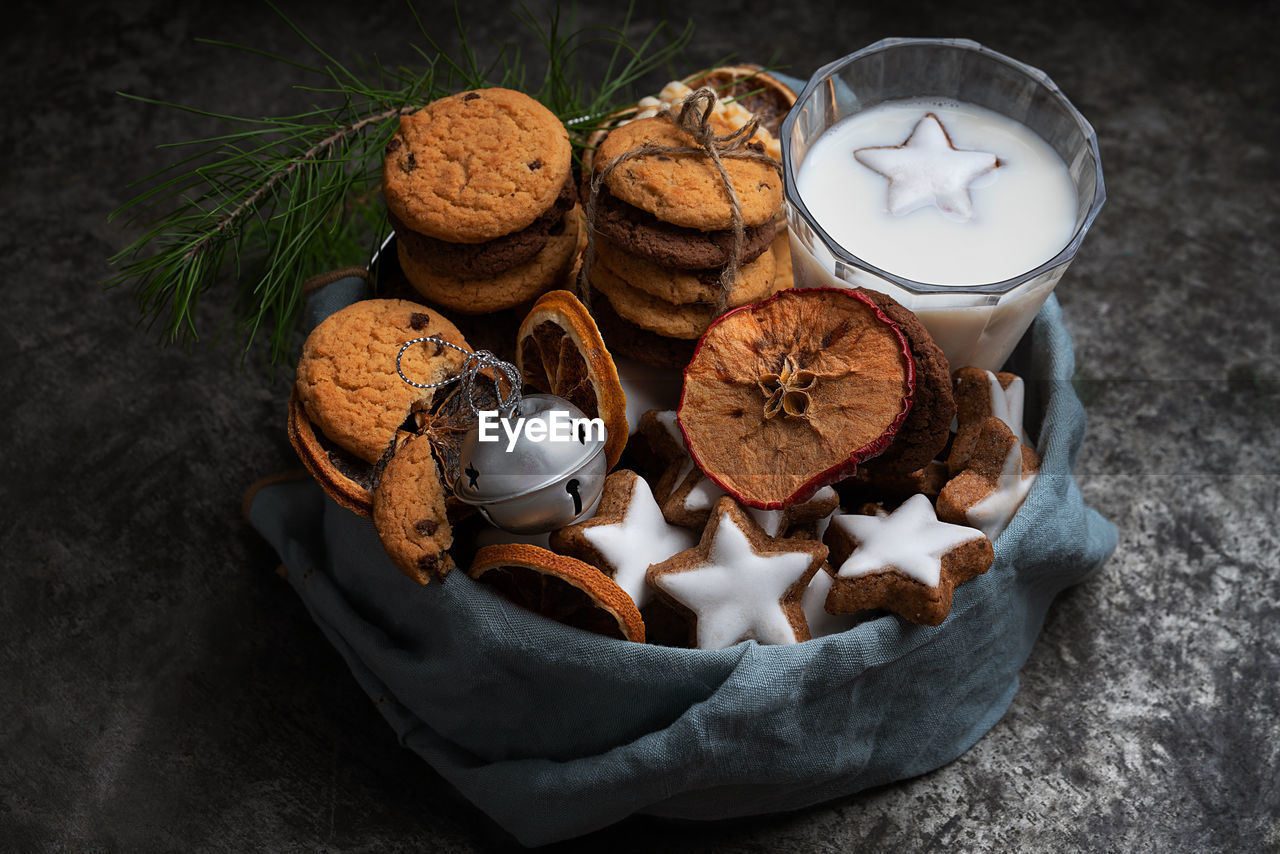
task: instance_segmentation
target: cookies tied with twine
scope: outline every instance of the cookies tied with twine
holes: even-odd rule
[[[584,300],[604,298],[609,307],[597,316],[617,315],[602,329],[609,344],[627,355],[652,363],[670,364],[667,348],[687,353],[687,342],[700,336],[713,320],[726,310],[771,295],[782,285],[772,273],[761,288],[759,270],[778,268],[770,243],[784,196],[780,168],[756,137],[757,121],[731,131],[713,116],[717,96],[709,89],[701,89],[688,96],[677,110],[665,110],[653,117],[634,121],[612,131],[594,154],[594,170],[587,187],[588,246],[580,286]],[[696,298],[685,301],[657,296],[663,290],[657,278],[705,282],[704,288],[684,288]],[[708,244],[726,247],[717,265],[705,268]],[[607,253],[598,252],[597,238],[607,233]]]

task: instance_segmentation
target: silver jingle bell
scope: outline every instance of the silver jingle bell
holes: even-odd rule
[[[523,397],[509,413],[483,412],[462,440],[460,451],[460,474],[453,491],[462,502],[476,506],[491,524],[513,533],[541,533],[560,528],[594,513],[602,493],[607,467],[604,452],[608,432],[600,419],[590,419],[572,403],[551,394],[532,394]]]

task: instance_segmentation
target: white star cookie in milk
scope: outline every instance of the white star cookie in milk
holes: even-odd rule
[[[990,540],[975,528],[940,522],[926,495],[915,495],[888,515],[838,515],[833,518],[823,539],[831,549],[831,565],[838,568],[825,604],[831,614],[849,614],[868,609],[887,609],[912,622],[938,626],[949,613],[955,586],[987,571],[995,558]]]
[[[704,649],[726,648],[748,638],[763,644],[786,644],[809,640],[810,634],[800,598],[827,555],[827,546],[813,540],[769,538],[735,501],[726,496],[716,502],[698,545],[648,569],[647,579],[658,595],[691,620],[694,646]]]
[[[893,216],[902,216],[924,207],[935,206],[945,214],[955,219],[966,221],[973,217],[973,208],[968,187],[976,180],[1001,165],[996,155],[986,152],[956,149],[938,117],[930,111],[917,123],[907,140],[899,145],[860,148],[854,151],[855,158],[864,165],[889,179],[887,195],[887,209]]]
[[[1041,461],[1033,449],[1021,442],[1003,419],[993,416],[985,419],[969,453],[965,468],[943,487],[937,498],[937,513],[941,520],[976,527],[994,542],[1012,519],[1030,491],[1038,473]]]
[[[646,482],[630,470],[618,470],[607,477],[598,510],[590,520],[560,529],[552,534],[550,541],[554,551],[576,557],[594,565],[610,576],[632,598],[637,608],[644,608],[653,596],[645,578],[648,567],[694,546],[697,540],[693,532],[667,523]]]

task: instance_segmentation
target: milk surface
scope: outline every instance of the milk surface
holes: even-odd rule
[[[823,133],[806,154],[797,176],[797,191],[813,217],[838,244],[865,261],[897,275],[927,284],[974,285],[996,282],[1020,275],[1053,258],[1074,234],[1077,204],[1075,188],[1064,162],[1034,131],[1005,116],[975,105],[940,99],[924,98],[887,102],[844,119]],[[973,218],[962,222],[931,205],[897,217],[888,212],[888,179],[854,158],[856,148],[902,145],[926,113],[937,115],[956,149],[985,151],[997,155],[1001,166],[970,184]]]

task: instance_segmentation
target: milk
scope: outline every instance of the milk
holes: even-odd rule
[[[974,105],[941,99],[915,99],[887,102],[849,116],[828,128],[809,148],[797,172],[795,189],[813,220],[842,248],[869,264],[906,279],[956,289],[952,295],[913,294],[863,270],[849,269],[817,239],[798,240],[793,228],[792,249],[798,282],[808,285],[861,285],[888,293],[917,313],[955,368],[970,364],[997,370],[1065,269],[1064,264],[1003,295],[965,293],[967,287],[999,282],[1025,274],[1055,257],[1071,240],[1077,226],[1076,188],[1065,164],[1045,141],[1025,126],[1001,114]],[[967,220],[930,204],[897,216],[889,212],[889,179],[855,159],[855,150],[903,145],[928,113],[937,116],[955,149],[993,153],[1000,164],[968,185],[972,211]]]
[[[914,281],[943,285],[976,285],[1002,281],[1028,271],[1051,259],[1068,243],[1076,227],[1076,191],[1066,167],[1054,150],[1029,128],[990,110],[952,101],[915,99],[885,103],[842,120],[821,135],[806,155],[797,177],[797,189],[814,218],[840,246],[871,264]],[[1000,166],[969,184],[974,216],[964,222],[930,206],[899,216],[889,214],[886,202],[889,180],[856,160],[852,152],[862,148],[900,145],[910,136],[917,123],[929,112],[938,117],[956,149],[990,152],[998,157]]]

